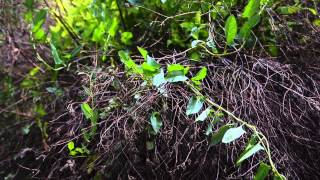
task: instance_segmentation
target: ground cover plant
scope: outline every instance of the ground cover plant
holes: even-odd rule
[[[320,111],[320,58],[320,9],[318,1],[282,0],[208,0],[190,1],[174,0],[17,0],[0,2],[0,76],[0,112],[1,116],[0,127],[0,177],[7,179],[182,179],[320,179],[319,167],[320,139],[319,123]]]

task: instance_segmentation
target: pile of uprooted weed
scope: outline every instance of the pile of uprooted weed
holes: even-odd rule
[[[264,160],[264,155],[259,155],[245,164],[239,170],[232,164],[240,152],[246,141],[231,145],[220,145],[210,146],[209,139],[205,134],[207,123],[194,123],[194,117],[189,117],[185,115],[188,99],[192,94],[183,84],[171,85],[166,85],[167,94],[161,94],[156,90],[144,85],[140,80],[134,77],[128,78],[124,72],[111,68],[92,68],[84,67],[79,69],[80,73],[81,84],[89,87],[91,82],[91,94],[89,98],[83,90],[78,87],[72,87],[73,97],[65,106],[67,111],[50,122],[50,130],[48,142],[50,146],[49,154],[44,157],[44,162],[39,168],[39,176],[48,175],[52,178],[66,176],[79,177],[91,175],[114,178],[133,178],[144,179],[173,177],[186,179],[199,178],[250,178],[257,166],[257,159]],[[319,121],[320,99],[319,90],[320,80],[317,74],[308,74],[293,65],[284,65],[268,59],[254,59],[247,57],[233,62],[227,59],[220,59],[213,63],[206,63],[209,72],[202,91],[209,97],[230,110],[236,115],[257,126],[267,137],[270,142],[274,160],[280,171],[288,178],[309,178],[320,177],[318,165],[320,146]],[[83,101],[94,102],[94,108],[106,113],[98,121],[98,132],[89,146],[91,153],[88,157],[71,158],[65,145],[71,140],[80,145],[83,140],[83,129],[90,128],[90,124],[84,118],[81,112],[80,105]],[[160,134],[155,136],[148,133],[150,115],[154,111],[160,112],[163,127]],[[154,148],[148,149],[147,141],[155,141]],[[223,121],[232,122],[227,116]],[[218,129],[220,123],[213,128]],[[191,68],[196,72],[196,67]]]
[[[105,179],[166,179],[170,177],[180,179],[222,179],[226,178],[239,179],[249,179],[256,170],[258,161],[267,158],[260,153],[238,168],[233,164],[245,145],[247,136],[240,142],[230,145],[225,144],[210,146],[210,138],[205,135],[207,123],[194,123],[195,117],[187,117],[185,113],[188,101],[192,94],[184,84],[166,85],[166,94],[160,94],[157,90],[145,85],[139,78],[127,76],[123,69],[106,66],[85,65],[80,63],[69,71],[62,71],[57,82],[64,91],[64,96],[49,102],[50,94],[44,92],[48,83],[41,84],[42,93],[40,101],[45,102],[45,108],[49,113],[42,119],[48,122],[47,138],[43,138],[34,121],[33,115],[26,110],[34,102],[25,91],[17,91],[13,100],[20,102],[8,108],[9,104],[1,105],[3,117],[1,135],[1,170],[0,176],[13,177],[59,178],[84,179],[93,177]],[[319,118],[320,102],[319,87],[320,87],[318,46],[320,37],[307,32],[308,42],[298,46],[298,42],[292,43],[297,32],[285,31],[284,35],[291,37],[280,46],[284,56],[280,59],[258,58],[253,52],[249,57],[240,53],[234,57],[206,60],[196,66],[188,63],[184,53],[179,53],[159,59],[163,66],[169,63],[180,63],[191,66],[191,72],[197,72],[199,66],[207,66],[209,71],[203,86],[202,93],[243,119],[253,124],[266,135],[270,142],[273,159],[280,172],[290,179],[315,179],[320,176],[318,166],[320,146]],[[99,111],[98,130],[88,147],[90,154],[83,157],[70,157],[67,145],[68,141],[74,141],[77,147],[84,142],[82,129],[90,129],[91,125],[83,116],[79,105],[86,101]],[[32,58],[33,54],[28,54],[28,59],[24,58],[23,53],[18,55],[13,52],[25,52],[21,42],[9,41],[10,35],[4,47],[8,55],[3,57],[1,63],[19,62]],[[149,119],[153,111],[159,111],[163,125],[158,135],[151,135],[148,130],[150,126]],[[27,71],[22,70],[11,76],[15,85],[20,83]],[[28,123],[33,123],[29,135],[21,135],[21,129]],[[23,61],[26,66],[38,64],[34,58],[31,62]],[[231,118],[224,117],[223,122],[233,122]],[[4,76],[8,74],[7,69],[1,69]],[[17,65],[13,63],[10,70],[15,70]],[[222,124],[217,124],[213,130],[217,130]],[[149,142],[155,142],[152,148]]]

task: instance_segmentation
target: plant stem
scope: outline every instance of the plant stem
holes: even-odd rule
[[[256,126],[250,124],[236,116],[231,112],[220,105],[216,103],[215,103],[208,98],[205,98],[206,102],[211,105],[224,112],[238,122],[245,126],[249,129],[255,134],[256,134],[259,139],[260,142],[262,142],[262,146],[263,146],[267,154],[268,160],[274,174],[279,174],[279,173],[275,166],[273,161],[272,160],[271,152],[269,143],[265,135],[257,130]],[[193,86],[190,82],[186,81],[185,82],[197,96],[204,96],[198,89]]]

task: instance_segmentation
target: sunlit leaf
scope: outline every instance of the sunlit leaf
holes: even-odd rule
[[[284,15],[288,15],[297,13],[302,9],[296,6],[282,6],[277,8],[277,12]]]
[[[207,74],[207,69],[208,68],[204,67],[195,75],[197,76],[192,77],[191,80],[194,81],[200,81],[204,79],[205,79],[205,78]]]
[[[111,25],[108,30],[108,34],[112,37],[114,37],[116,34],[118,30],[119,25],[119,21],[118,18],[114,18],[116,17],[112,18],[112,22]]]
[[[155,59],[147,55],[146,62],[150,65],[154,67],[156,69],[158,69],[162,66],[156,62]]]
[[[195,96],[191,97],[187,106],[187,109],[186,114],[189,115],[198,113],[201,109],[203,105],[204,100],[203,97],[198,97]]]
[[[143,72],[141,68],[133,61],[129,55],[129,53],[124,51],[119,51],[118,54],[120,58],[120,60],[126,67],[126,68],[130,70],[130,69],[133,70],[134,73],[142,74]]]
[[[94,116],[94,112],[92,108],[90,107],[88,103],[85,103],[81,104],[81,109],[87,120],[88,119],[89,119],[93,117]]]
[[[234,15],[230,15],[227,19],[225,25],[225,33],[227,44],[230,45],[232,44],[237,34],[237,24],[236,19]]]
[[[167,72],[166,80],[169,82],[177,82],[186,81],[188,79],[185,75],[185,72],[189,69],[179,64],[170,64],[172,65],[168,65],[167,69],[168,73]]]
[[[160,114],[157,112],[153,112],[150,118],[151,125],[155,133],[157,134],[162,126],[163,125],[161,120],[160,119]]]
[[[215,145],[221,142],[223,137],[227,130],[231,128],[233,126],[229,124],[227,125],[225,125],[220,128],[216,133],[212,135],[210,142],[211,145]]]
[[[131,45],[132,41],[131,43],[131,38],[132,40],[133,36],[132,32],[123,32],[121,35],[121,42],[125,44],[126,45]]]
[[[250,157],[259,151],[265,149],[259,144],[257,144],[255,145],[243,153],[241,154],[236,163],[238,165],[246,159]]]
[[[83,149],[79,147],[77,147],[77,149],[76,147],[74,151],[76,151],[82,154],[84,153]]]
[[[242,127],[242,126],[235,128],[231,128],[227,130],[222,139],[222,142],[225,143],[229,143],[241,137],[245,132],[243,128]]]
[[[196,122],[201,121],[203,121],[207,118],[211,111],[211,108],[210,107],[208,108],[201,113],[196,119]]]
[[[261,162],[259,166],[257,171],[254,176],[254,180],[264,180],[268,175],[271,168],[269,165],[263,162]]]
[[[313,25],[319,27],[320,27],[320,19],[316,19],[313,21]]]
[[[212,124],[210,123],[207,128],[205,134],[207,135],[205,136],[209,136],[213,131],[212,128]]]
[[[239,37],[244,40],[246,40],[249,36],[252,28],[256,26],[260,21],[260,19],[261,19],[259,14],[255,15],[251,17],[245,22],[241,28],[239,33]]]
[[[67,146],[70,152],[71,151],[75,148],[75,145],[73,141],[70,141],[67,145]]]
[[[166,83],[167,81],[164,76],[164,72],[162,68],[160,71],[161,72],[157,74],[153,77],[152,82],[155,87],[160,87],[161,85]]]
[[[145,60],[147,60],[148,51],[141,47],[137,47],[140,53]]]
[[[43,9],[42,9],[38,11],[33,19],[33,25],[32,32],[34,33],[39,30],[45,21],[46,20],[47,10]]]
[[[170,82],[182,82],[188,80],[188,78],[186,76],[182,75],[177,75],[175,76],[167,77],[167,81]]]
[[[77,151],[71,151],[70,150],[69,155],[74,156],[78,155],[77,154]]]
[[[251,17],[257,13],[258,13],[260,6],[260,0],[249,0],[248,4],[245,6],[244,11],[242,14],[242,17],[246,18],[250,18]]]
[[[64,64],[62,59],[60,57],[58,51],[53,43],[50,43],[52,56],[53,56],[55,64],[58,65],[60,65]]]

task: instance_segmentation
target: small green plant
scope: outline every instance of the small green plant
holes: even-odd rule
[[[82,145],[81,149],[80,147],[75,147],[75,143],[72,141],[70,141],[67,145],[69,151],[69,155],[72,156],[82,156],[90,154],[88,149],[84,146]]]
[[[206,135],[211,135],[211,145],[215,145],[221,142],[227,144],[231,143],[243,136],[247,131],[243,128],[248,128],[253,133],[245,148],[236,161],[236,165],[239,166],[242,162],[260,151],[265,151],[269,161],[270,166],[275,178],[282,179],[286,178],[278,172],[272,160],[269,144],[265,136],[254,126],[237,117],[229,111],[225,109],[221,106],[213,102],[207,97],[201,94],[198,87],[203,79],[205,79],[207,72],[207,68],[202,68],[191,80],[186,76],[190,69],[179,64],[167,65],[167,76],[164,76],[164,72],[161,70],[160,74],[155,74],[153,78],[156,78],[154,85],[158,87],[162,84],[169,82],[170,83],[184,82],[196,94],[190,98],[186,110],[186,115],[188,116],[198,114],[203,107],[204,103],[211,105],[206,109],[196,118],[195,122],[203,122],[211,113],[219,122],[223,115],[220,111],[224,112],[233,119],[236,123],[241,125],[237,127],[233,124],[227,124],[223,126],[215,133],[212,132],[212,122],[207,128]],[[156,135],[163,124],[158,118],[158,113],[154,112],[150,119],[151,125]],[[126,54],[122,59],[127,69],[139,69],[139,66]],[[258,170],[255,177],[265,177],[269,165],[263,164]],[[132,73],[138,73],[143,77],[145,76],[144,71],[136,70]],[[144,49],[141,54],[145,57],[147,53]],[[217,108],[217,113],[216,115],[211,107]],[[151,147],[150,141],[148,145]]]
[[[83,130],[84,136],[83,136],[86,141],[86,142],[90,142],[91,140],[94,136],[97,130],[97,124],[98,116],[98,112],[92,109],[88,103],[85,103],[81,104],[81,109],[86,119],[89,120],[91,125],[89,133],[85,130]]]

